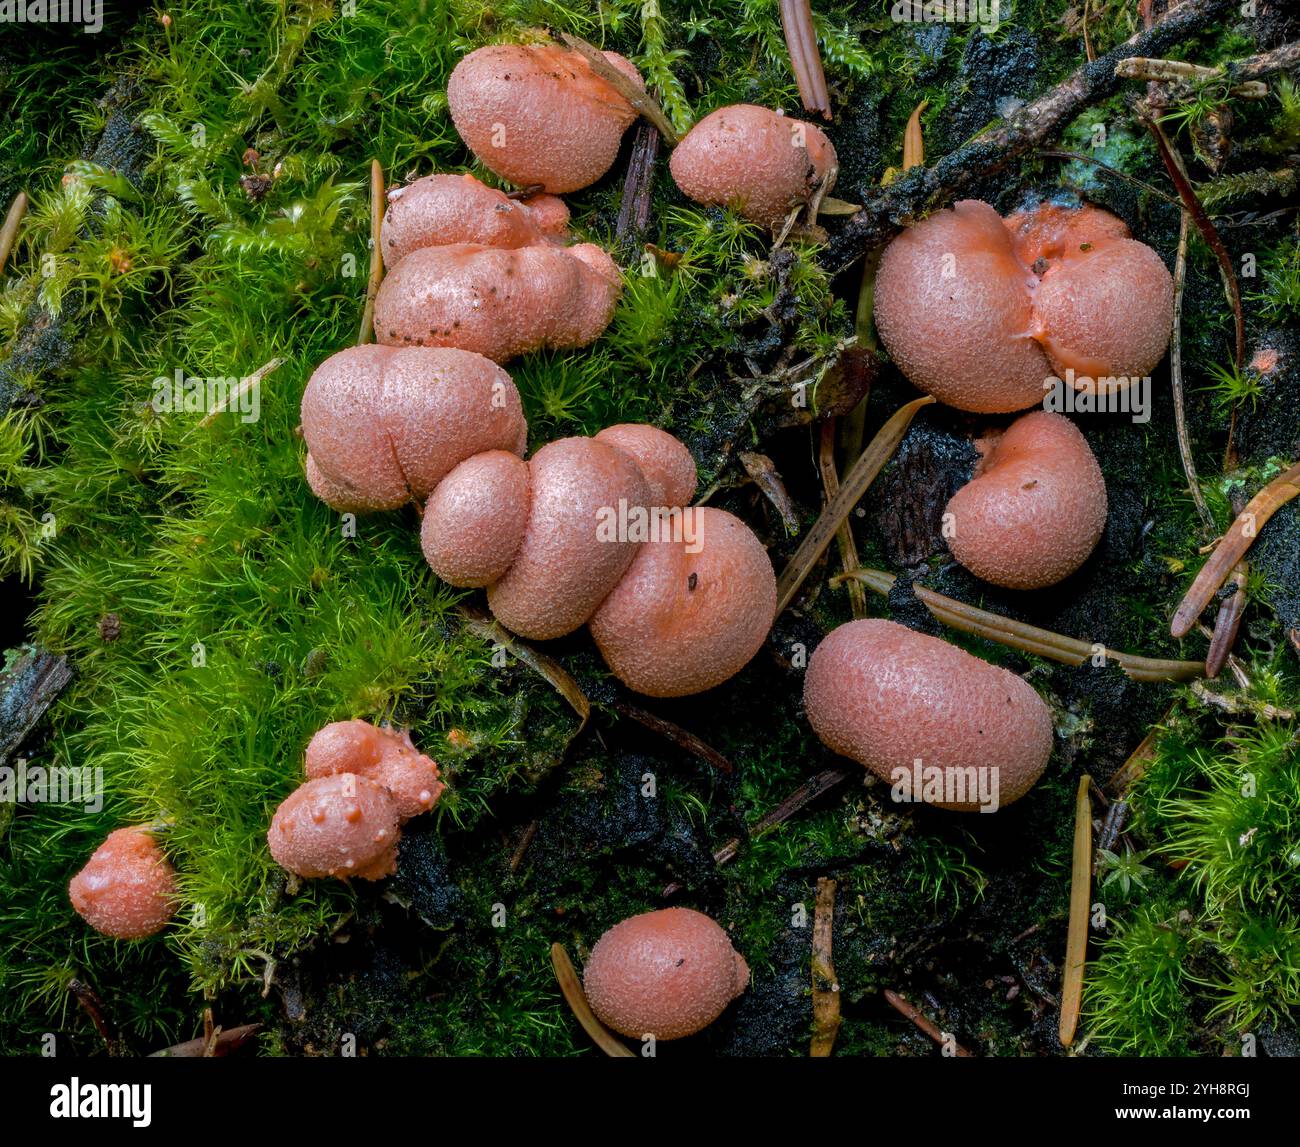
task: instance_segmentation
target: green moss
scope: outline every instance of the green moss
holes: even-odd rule
[[[1121,917],[1111,917],[1109,938],[1101,956],[1089,969],[1085,1007],[1091,1039],[1104,1048],[1121,1055],[1174,1056],[1191,1054],[1193,1046],[1193,1025],[1184,967],[1192,944],[1187,923],[1167,903],[1143,904]]]

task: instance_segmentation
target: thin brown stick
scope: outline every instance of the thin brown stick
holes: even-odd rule
[[[835,419],[827,419],[820,425],[819,468],[828,502],[835,496],[840,486],[835,460]],[[860,564],[849,518],[845,517],[837,532],[837,541],[841,557],[842,568],[846,572],[858,568]],[[852,582],[849,586],[850,606],[854,619],[866,617],[866,593],[858,582]]]
[[[1064,968],[1059,1027],[1059,1038],[1063,1046],[1068,1047],[1073,1043],[1081,1006],[1091,901],[1092,852],[1092,822],[1090,796],[1091,778],[1085,774],[1080,780],[1076,794],[1074,842],[1066,956]]]
[[[1206,531],[1214,532],[1214,520],[1199,484],[1190,439],[1185,410],[1181,348],[1181,324],[1186,276],[1187,252],[1191,221],[1188,211],[1184,207],[1180,213],[1180,228],[1174,275],[1174,300],[1172,333],[1170,347],[1170,374],[1176,437],[1180,458],[1192,499]]]
[[[675,146],[679,138],[673,126],[654,97],[636,86],[629,77],[609,63],[602,52],[593,45],[578,37],[567,33],[561,33],[560,37],[566,45],[584,57],[594,73],[612,87],[641,115],[651,122],[670,146]]]
[[[1244,317],[1239,284],[1230,255],[1209,215],[1202,204],[1187,174],[1181,158],[1172,145],[1155,115],[1145,111],[1142,116],[1156,144],[1167,171],[1177,190],[1185,208],[1218,261],[1221,276],[1234,316],[1235,345],[1234,360],[1237,370],[1241,370],[1244,361],[1245,345]]]
[[[1089,34],[1090,8],[1090,0],[1084,0],[1084,5],[1082,13],[1082,29],[1086,58],[1089,63],[1095,62],[1096,56]]]
[[[724,773],[732,773],[735,769],[727,758],[696,735],[672,722],[626,702],[617,702],[614,707],[617,711],[659,734]]]
[[[1275,49],[1225,64],[1223,68],[1227,76],[1234,81],[1247,81],[1284,71],[1288,71],[1300,65],[1300,41],[1292,41]]]
[[[227,393],[224,398],[205,414],[198,424],[200,428],[207,428],[222,414],[233,408],[237,409],[244,396],[258,386],[286,360],[277,356],[242,379],[237,387]]]
[[[7,213],[3,226],[0,226],[0,272],[2,274],[8,258],[15,244],[17,235],[28,206],[28,198],[25,192],[20,191],[16,196]]]
[[[370,186],[370,263],[366,294],[357,345],[367,344],[373,336],[373,322],[376,296],[382,280],[384,271],[381,240],[382,223],[386,202],[383,171],[378,159],[372,159]]]
[[[558,943],[551,945],[551,959],[554,972],[562,994],[578,1022],[601,1050],[609,1057],[622,1058],[635,1058],[635,1054],[600,1023],[588,1004],[576,971],[564,947]]]
[[[1066,636],[1021,622],[969,605],[913,583],[912,592],[938,620],[955,629],[1070,666],[1078,666],[1097,653],[1096,643]],[[1139,681],[1177,681],[1190,680],[1204,675],[1204,663],[1148,658],[1103,647],[1102,652],[1107,660],[1117,662],[1131,679]],[[895,581],[895,576],[882,571],[866,568],[831,578],[830,583],[833,587],[851,578],[861,581],[879,594],[887,596]]]
[[[813,1030],[810,1049],[810,1057],[825,1058],[831,1055],[841,1022],[840,991],[832,960],[834,910],[836,890],[836,880],[821,876],[818,880],[815,904],[811,963]]]
[[[1300,464],[1296,464],[1271,482],[1256,494],[1238,516],[1195,578],[1191,586],[1175,611],[1170,630],[1172,637],[1180,638],[1186,635],[1237,564],[1241,560],[1260,531],[1276,511],[1300,493]]]
[[[556,689],[580,718],[580,723],[573,736],[581,732],[590,718],[590,702],[570,673],[555,659],[535,649],[505,629],[493,618],[474,606],[463,604],[458,608],[468,628],[486,641],[503,646]]]
[[[73,978],[68,983],[68,990],[89,1018],[104,1043],[108,1056],[125,1056],[126,1050],[107,1017],[103,1001],[91,987],[79,978]]]
[[[615,232],[616,243],[620,246],[638,244],[648,225],[651,205],[654,167],[657,156],[660,137],[654,125],[645,120],[636,129],[629,159]]]
[[[513,851],[509,861],[509,868],[512,873],[516,873],[521,865],[527,851],[539,829],[540,821],[534,820],[526,826],[516,847]]]
[[[883,995],[888,1003],[931,1039],[942,1047],[947,1042],[944,1033],[907,1000],[897,993],[885,988]],[[954,1041],[953,1045],[955,1057],[973,1057],[970,1052]]]
[[[814,800],[842,783],[859,770],[842,767],[834,767],[822,771],[802,784],[788,797],[753,824],[747,832],[748,839],[756,839],[788,819]],[[741,838],[732,838],[713,853],[715,863],[722,865],[730,862],[739,853]],[[666,898],[681,890],[681,882],[673,882],[663,888],[662,895]]]
[[[778,581],[778,615],[786,608],[837,532],[841,524],[864,494],[885,464],[894,454],[917,412],[925,406],[936,402],[932,396],[924,396],[904,405],[889,418],[843,479],[841,486],[807,534]]]
[[[833,767],[820,772],[801,785],[788,797],[756,822],[750,832],[751,839],[758,837],[787,820],[813,800],[834,788],[854,774],[854,770],[841,767]]]
[[[831,119],[829,96],[812,15],[810,0],[780,0],[780,14],[784,37],[803,106],[806,111],[820,114],[827,120]]]

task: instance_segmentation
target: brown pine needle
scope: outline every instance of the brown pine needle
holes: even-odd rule
[[[1145,181],[1135,177],[1085,153],[1059,148],[1047,148],[1039,150],[1037,154],[1044,157],[1067,159],[1091,165],[1106,174],[1140,188],[1152,196],[1163,200],[1173,206],[1181,208],[1183,202],[1176,196],[1167,194]]]
[[[575,969],[564,947],[558,943],[551,945],[551,957],[553,969],[562,994],[578,1022],[601,1050],[609,1057],[623,1057],[636,1058],[635,1054],[606,1028],[593,1013],[587,1001]]]
[[[371,219],[370,266],[363,312],[357,345],[367,344],[373,335],[373,321],[376,295],[382,281],[384,269],[381,242],[382,221],[386,204],[386,197],[382,167],[377,159],[373,159],[371,167],[370,194]]]
[[[506,630],[494,618],[472,605],[462,604],[459,610],[468,628],[483,640],[502,646],[549,683],[561,694],[580,718],[580,723],[573,736],[581,732],[589,719],[591,710],[590,702],[572,675],[555,659],[535,649]]]
[[[756,839],[783,823],[814,800],[846,781],[855,773],[861,774],[861,769],[846,767],[836,767],[824,770],[805,782],[788,797],[749,827],[747,834],[749,839]],[[741,844],[741,838],[731,838],[713,853],[715,863],[722,866],[734,859],[739,852]],[[661,894],[665,898],[670,897],[683,887],[682,882],[675,881],[665,886]]]
[[[1213,532],[1214,521],[1201,489],[1195,466],[1185,411],[1181,345],[1182,314],[1186,276],[1187,253],[1191,222],[1190,213],[1184,208],[1180,208],[1180,228],[1174,275],[1174,303],[1173,324],[1169,355],[1171,388],[1174,405],[1175,434],[1181,460],[1191,497],[1203,524],[1208,532]]]
[[[561,33],[561,38],[566,45],[584,57],[594,73],[616,90],[637,112],[651,122],[669,146],[674,146],[679,140],[677,133],[658,103],[652,96],[638,88],[631,79],[612,65],[598,48],[583,39],[567,33]]]
[[[1255,538],[1276,511],[1300,493],[1300,464],[1296,464],[1276,478],[1256,494],[1234,521],[1198,574],[1175,612],[1170,629],[1172,637],[1181,638],[1189,632],[1203,611],[1250,547]]]
[[[912,589],[915,595],[938,620],[955,629],[1070,666],[1079,666],[1099,652],[1096,643],[1069,637],[1021,622],[961,602],[914,583]],[[1118,663],[1131,679],[1139,681],[1175,681],[1190,680],[1204,675],[1204,664],[1200,662],[1154,659],[1105,648],[1100,649],[1106,659]],[[829,582],[833,587],[851,579],[863,582],[879,594],[887,596],[895,580],[895,576],[882,571],[866,568],[833,577]]]
[[[883,995],[887,1002],[941,1047],[946,1043],[944,1034],[912,1004],[898,993],[885,988]],[[973,1057],[971,1052],[953,1042],[955,1057]]]
[[[15,198],[8,211],[3,226],[0,226],[0,273],[2,273],[15,243],[19,228],[28,206],[28,196],[20,191]]]
[[[836,977],[832,961],[833,927],[836,881],[826,877],[820,877],[817,883],[812,944],[811,976],[812,980],[814,1031],[811,1042],[810,1057],[825,1058],[831,1055],[841,1022],[840,1005],[840,986]]]
[[[893,456],[916,413],[925,406],[935,402],[934,397],[924,396],[904,405],[890,417],[843,478],[841,486],[807,534],[778,581],[778,615],[785,609],[837,533],[841,524],[865,493],[887,461]]]
[[[819,467],[828,503],[833,498],[841,487],[834,458],[836,419],[826,419],[820,426]],[[849,519],[845,517],[836,533],[843,571],[848,572],[859,567],[860,563]],[[866,597],[861,585],[855,581],[849,584],[850,605],[853,618],[858,619],[866,617]]]
[[[1110,779],[1105,788],[1116,802],[1122,802],[1130,789],[1145,773],[1150,761],[1155,757],[1155,746],[1158,733],[1173,713],[1171,708],[1158,725],[1149,730],[1142,741]]]
[[[827,120],[831,119],[829,96],[813,21],[810,0],[780,0],[779,8],[786,45],[804,109],[811,113],[819,113]]]
[[[624,702],[615,702],[616,711],[634,720],[665,738],[723,773],[732,773],[735,769],[727,758],[695,734],[674,723],[634,705]]]
[[[1234,363],[1238,372],[1242,369],[1245,350],[1245,329],[1240,287],[1232,259],[1187,175],[1182,159],[1169,140],[1158,118],[1153,113],[1142,117],[1154,141],[1179,196],[1205,242],[1214,254],[1219,264],[1221,278],[1233,312],[1235,336]]]
[[[1247,601],[1248,562],[1242,560],[1235,565],[1228,584],[1234,591],[1221,600],[1217,614],[1214,629],[1206,656],[1206,672],[1208,677],[1215,678],[1221,671],[1235,643]]]
[[[244,396],[256,387],[285,361],[282,357],[276,357],[241,380],[238,386],[227,392],[225,398],[208,411],[198,425],[202,428],[208,427],[223,413],[233,408],[237,409]]]
[[[924,166],[925,158],[922,127],[920,117],[928,106],[928,100],[922,100],[912,112],[906,125],[903,142],[902,168],[904,172],[914,167]]]
[[[1092,844],[1092,822],[1090,796],[1091,777],[1086,774],[1080,778],[1076,796],[1074,844],[1066,957],[1064,971],[1059,1029],[1060,1043],[1068,1048],[1073,1042],[1081,1008],[1091,900]]]

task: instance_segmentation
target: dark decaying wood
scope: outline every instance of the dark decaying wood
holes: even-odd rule
[[[31,649],[20,657],[10,670],[0,675],[0,764],[6,762],[28,737],[36,724],[72,678],[72,672],[64,658],[39,649]]]

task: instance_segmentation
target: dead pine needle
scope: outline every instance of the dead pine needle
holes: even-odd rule
[[[1141,117],[1146,124],[1168,173],[1189,215],[1218,262],[1225,291],[1233,313],[1235,337],[1234,364],[1238,371],[1242,368],[1245,350],[1245,327],[1240,287],[1232,258],[1188,177],[1183,161],[1166,134],[1157,115],[1152,112],[1143,112]]]
[[[735,771],[732,763],[723,755],[696,735],[676,724],[634,705],[619,701],[614,706],[617,712],[634,720],[720,771],[729,774]]]
[[[653,124],[665,141],[672,147],[680,140],[673,126],[654,97],[638,88],[626,75],[610,64],[601,51],[589,42],[568,33],[562,33],[560,37],[567,46],[584,57],[594,73],[611,86],[641,115]]]
[[[853,775],[853,770],[846,767],[835,767],[824,770],[805,782],[788,797],[750,826],[747,835],[750,840],[755,839],[783,823],[814,800],[846,781]],[[738,855],[741,845],[741,838],[731,838],[713,853],[715,863],[722,865],[728,863]],[[675,880],[664,888],[661,895],[666,899],[682,889],[683,885]]]
[[[552,966],[563,997],[579,1023],[606,1056],[634,1058],[634,1053],[608,1030],[593,1013],[586,999],[577,973],[563,945],[556,943],[551,946]]]
[[[1204,676],[1204,663],[1150,658],[1114,650],[1096,643],[1063,635],[1002,616],[956,600],[914,583],[911,588],[915,595],[939,621],[951,627],[1040,657],[1076,667],[1098,656],[1117,663],[1131,679],[1139,681],[1185,681]],[[851,579],[861,581],[881,595],[888,595],[895,582],[895,576],[879,570],[864,568],[830,578],[829,585],[837,586]]]
[[[382,280],[384,271],[381,244],[382,221],[386,203],[383,171],[378,159],[373,159],[371,166],[370,193],[370,221],[371,225],[370,246],[370,265],[365,300],[357,345],[367,344],[373,336],[373,322],[376,296]]]
[[[920,117],[928,106],[929,100],[922,100],[914,109],[906,124],[903,141],[902,170],[906,171],[919,166],[924,166],[925,158],[922,127]]]
[[[1074,1040],[1081,1007],[1091,902],[1092,850],[1092,814],[1090,797],[1091,777],[1086,774],[1080,778],[1076,796],[1074,843],[1066,958],[1064,968],[1059,1033],[1060,1042],[1067,1048]]]
[[[844,477],[839,490],[830,500],[820,516],[808,532],[778,581],[778,615],[789,605],[797,591],[838,532],[841,524],[856,505],[889,459],[893,456],[917,412],[937,400],[925,395],[902,406],[886,422]]]
[[[1203,611],[1243,557],[1260,531],[1277,510],[1300,494],[1300,464],[1295,464],[1258,492],[1236,518],[1194,580],[1175,612],[1170,629],[1172,637],[1181,638],[1189,632]]]
[[[835,974],[832,958],[833,932],[836,880],[821,876],[818,880],[815,903],[811,969],[813,1000],[813,1033],[810,1050],[810,1057],[825,1058],[831,1055],[841,1022],[840,1005],[840,987]]]
[[[836,419],[826,419],[821,423],[819,450],[819,469],[828,503],[841,489],[835,459]],[[852,531],[850,520],[847,516],[840,524],[836,534],[843,571],[847,573],[860,565],[856,544]],[[856,620],[866,617],[866,595],[861,585],[855,581],[849,583],[849,592],[851,613]]]
[[[202,428],[208,427],[223,413],[231,409],[239,409],[244,397],[256,388],[275,370],[284,362],[284,358],[276,357],[241,380],[238,386],[227,392],[224,398],[208,411],[198,425]]]
[[[11,204],[3,224],[0,228],[0,273],[2,273],[15,243],[19,228],[27,210],[28,200],[26,193],[20,191]]]
[[[1105,786],[1114,803],[1120,803],[1124,801],[1133,785],[1144,775],[1150,763],[1154,758],[1158,733],[1173,714],[1173,709],[1169,709],[1159,724],[1150,729],[1144,738],[1110,779]]]
[[[561,694],[581,720],[574,737],[586,726],[591,714],[590,702],[572,675],[552,657],[533,648],[507,631],[483,611],[469,604],[461,604],[459,610],[468,628],[483,640],[503,647],[545,680]]]
[[[1204,498],[1195,467],[1185,411],[1181,347],[1182,312],[1186,277],[1187,253],[1191,221],[1190,213],[1184,207],[1180,213],[1180,228],[1174,275],[1174,309],[1172,334],[1169,353],[1171,388],[1174,405],[1175,434],[1180,457],[1190,493],[1198,514],[1207,530],[1213,531],[1213,517]]]
[[[888,1003],[949,1054],[956,1057],[973,1057],[972,1053],[957,1043],[950,1034],[943,1032],[904,997],[886,988],[882,993]]]
[[[822,62],[819,51],[810,0],[780,0],[780,15],[784,36],[803,107],[807,112],[820,114],[827,120],[831,119],[829,96]]]
[[[1249,563],[1243,560],[1235,564],[1227,585],[1233,590],[1221,600],[1217,614],[1214,629],[1206,656],[1206,673],[1209,678],[1216,678],[1224,666],[1236,640],[1247,602],[1247,588]]]

